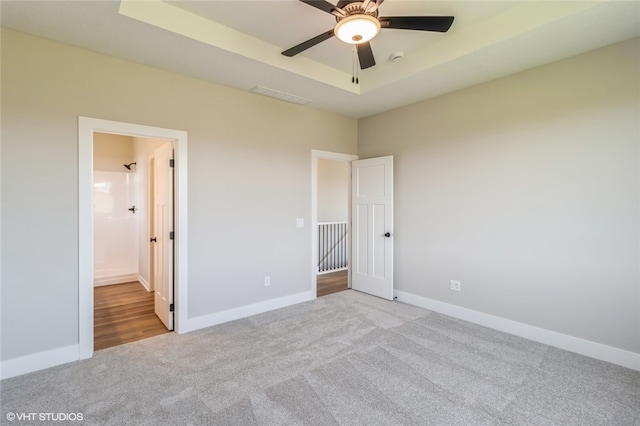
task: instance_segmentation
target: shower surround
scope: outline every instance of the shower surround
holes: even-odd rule
[[[94,208],[94,282],[95,286],[137,281],[139,274],[138,250],[139,240],[139,216],[137,210],[139,195],[137,173],[104,171],[94,171],[94,181],[93,198]]]

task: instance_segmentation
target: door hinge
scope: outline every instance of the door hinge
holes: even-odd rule
[[[169,307],[169,311],[172,312],[174,312],[174,305],[172,302]]]
[[[173,231],[171,231],[169,236],[170,240],[174,240],[175,236],[175,232]]]
[[[169,166],[171,167],[175,167],[175,161],[174,159],[170,159],[169,162]]]

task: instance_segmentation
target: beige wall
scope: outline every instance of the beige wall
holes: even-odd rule
[[[133,149],[133,138],[128,136],[100,133],[94,134],[93,157],[93,170],[102,171],[127,172],[128,170],[122,165],[127,164],[135,161]]]
[[[189,263],[189,319],[300,292],[311,290],[311,241],[309,228],[296,229],[295,218],[305,218],[309,224],[311,204],[310,149],[314,149],[355,154],[357,142],[357,121],[213,84],[3,29],[2,42],[2,281],[1,285],[2,361],[78,344],[78,115],[188,131]],[[271,275],[271,287],[264,287],[264,275]]]
[[[359,124],[359,158],[392,154],[395,158],[395,282],[397,290],[634,352],[640,353],[640,93],[639,86],[640,42],[636,39],[361,120]],[[460,294],[448,289],[450,278],[463,281]]]
[[[348,162],[344,161],[327,160],[321,159],[318,162],[318,180],[317,184],[318,188],[318,222],[348,222],[349,193],[350,179],[350,167]]]

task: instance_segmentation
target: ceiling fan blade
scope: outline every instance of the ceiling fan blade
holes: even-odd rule
[[[365,69],[372,67],[376,64],[372,50],[369,42],[362,43],[356,44],[358,56],[360,64],[360,68],[364,70]]]
[[[331,14],[333,14],[334,10],[338,9],[336,6],[326,1],[322,0],[299,0],[302,2],[316,8]]]
[[[328,31],[310,39],[289,49],[282,52],[282,55],[290,57],[294,56],[322,42],[334,36],[334,28]]]
[[[444,32],[448,31],[454,20],[453,16],[413,16],[409,17],[383,17],[379,18],[381,28],[383,28],[414,30]]]

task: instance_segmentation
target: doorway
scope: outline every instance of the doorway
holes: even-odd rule
[[[350,239],[349,232],[351,225],[350,200],[350,163],[359,157],[352,155],[312,150],[312,269],[313,273],[312,282],[312,288],[317,298],[350,288]]]
[[[154,201],[158,191],[161,195],[172,193],[173,182],[166,179],[158,186],[156,175],[160,169],[166,173],[170,166],[167,158],[165,167],[153,168],[154,162],[160,153],[173,153],[173,142],[162,139],[141,138],[125,135],[94,132],[93,146],[94,255],[94,350],[102,349],[147,338],[168,332],[172,329],[172,323],[167,323],[168,309],[157,308],[154,303],[159,285],[153,274],[156,240],[156,219]],[[166,256],[161,261],[173,264],[173,258]],[[172,265],[160,265],[162,270],[172,270]],[[173,200],[171,196],[170,205],[173,212]]]
[[[319,201],[318,192],[319,163],[322,159],[348,162],[350,176],[348,222],[349,237],[347,257],[347,288],[352,289],[390,300],[394,300],[394,284],[393,261],[394,254],[393,207],[393,156],[388,156],[358,160],[357,156],[312,150],[312,290],[317,296],[318,290],[317,278],[319,257],[318,214]]]
[[[170,255],[174,269],[169,273],[174,283],[175,301],[170,304],[173,309],[175,331],[179,332],[186,323],[186,309],[187,303],[186,292],[187,280],[186,269],[179,266],[186,265],[187,241],[187,225],[186,218],[187,204],[186,191],[187,185],[186,154],[187,133],[182,131],[83,117],[79,117],[79,164],[79,312],[79,335],[80,359],[92,357],[94,349],[94,300],[93,193],[93,144],[95,134],[102,133],[117,135],[125,135],[137,138],[161,139],[175,145],[175,156],[171,163],[175,176],[175,207],[172,211],[175,215],[174,226],[170,237],[173,242],[170,246],[175,247],[175,255]],[[140,163],[145,163],[148,159],[143,159]]]

